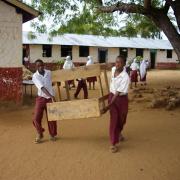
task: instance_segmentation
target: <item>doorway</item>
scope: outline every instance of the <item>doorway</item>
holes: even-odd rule
[[[107,61],[108,53],[108,49],[106,48],[99,48],[98,51],[98,57],[99,63],[105,63]]]
[[[150,51],[150,57],[151,67],[149,68],[154,69],[155,68],[156,60],[156,56],[157,50],[153,49],[151,50]]]

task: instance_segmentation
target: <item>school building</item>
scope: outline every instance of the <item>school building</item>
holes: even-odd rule
[[[90,54],[93,58],[95,63],[105,63],[103,62],[113,63],[116,57],[121,54],[127,57],[127,60],[131,60],[137,56],[141,56],[145,59],[150,60],[151,64],[151,68],[176,68],[177,64],[177,56],[173,48],[168,40],[159,40],[140,38],[114,37],[107,37],[91,35],[86,35],[68,34],[60,35],[55,37],[51,37],[47,34],[42,34],[36,33],[32,35],[35,37],[31,38],[28,32],[23,32],[23,56],[30,56],[30,62],[33,63],[36,59],[41,58],[44,62],[49,63],[54,63],[59,60],[64,59],[67,55],[71,55],[73,62],[78,63],[86,63],[86,57]]]
[[[18,0],[1,0],[0,3],[0,101],[7,101],[12,100],[17,102],[21,102],[22,98],[22,23],[26,22],[38,16],[39,12],[27,5]]]

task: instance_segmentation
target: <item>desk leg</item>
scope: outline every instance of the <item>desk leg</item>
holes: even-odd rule
[[[31,86],[31,99],[32,97],[32,89],[33,85],[29,85]]]
[[[24,85],[25,89],[25,95],[26,93],[26,84]]]

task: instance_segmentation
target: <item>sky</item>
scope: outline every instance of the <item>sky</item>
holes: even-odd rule
[[[31,26],[31,22],[33,21],[29,21],[25,23],[24,23],[22,27],[23,27],[23,31],[34,31],[34,30]],[[23,0],[23,2],[28,3],[26,4],[31,4],[31,0]],[[167,40],[167,38],[163,32],[162,34],[162,38],[166,40]],[[50,28],[51,23],[47,22],[46,25],[49,25]],[[121,15],[121,16],[122,20],[124,17],[122,17],[124,15]],[[37,21],[37,18],[35,18],[34,21]],[[122,25],[123,27],[123,24]]]

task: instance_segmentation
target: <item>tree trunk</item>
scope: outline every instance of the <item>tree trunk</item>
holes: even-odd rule
[[[143,6],[132,3],[131,4],[125,3],[116,3],[116,4],[109,6],[103,6],[98,8],[100,12],[105,13],[112,13],[116,11],[124,12],[129,13],[138,13],[146,16],[150,18],[165,34],[169,40],[175,51],[178,57],[178,59],[177,59],[180,63],[180,35],[178,34],[178,30],[174,27],[167,15],[164,9],[160,9],[151,7],[149,12]],[[178,25],[179,27],[180,17],[180,11],[178,11],[178,9],[180,5],[180,0],[176,1],[174,2],[176,2],[176,6],[175,7],[173,6]],[[145,2],[145,6],[148,6],[150,0],[146,0]],[[165,1],[171,2],[169,5],[174,1],[168,0]]]
[[[158,10],[158,11],[150,15],[150,17],[153,21],[165,34],[169,40],[175,51],[178,57],[179,62],[180,60],[180,36],[175,28],[168,17],[162,10]]]

